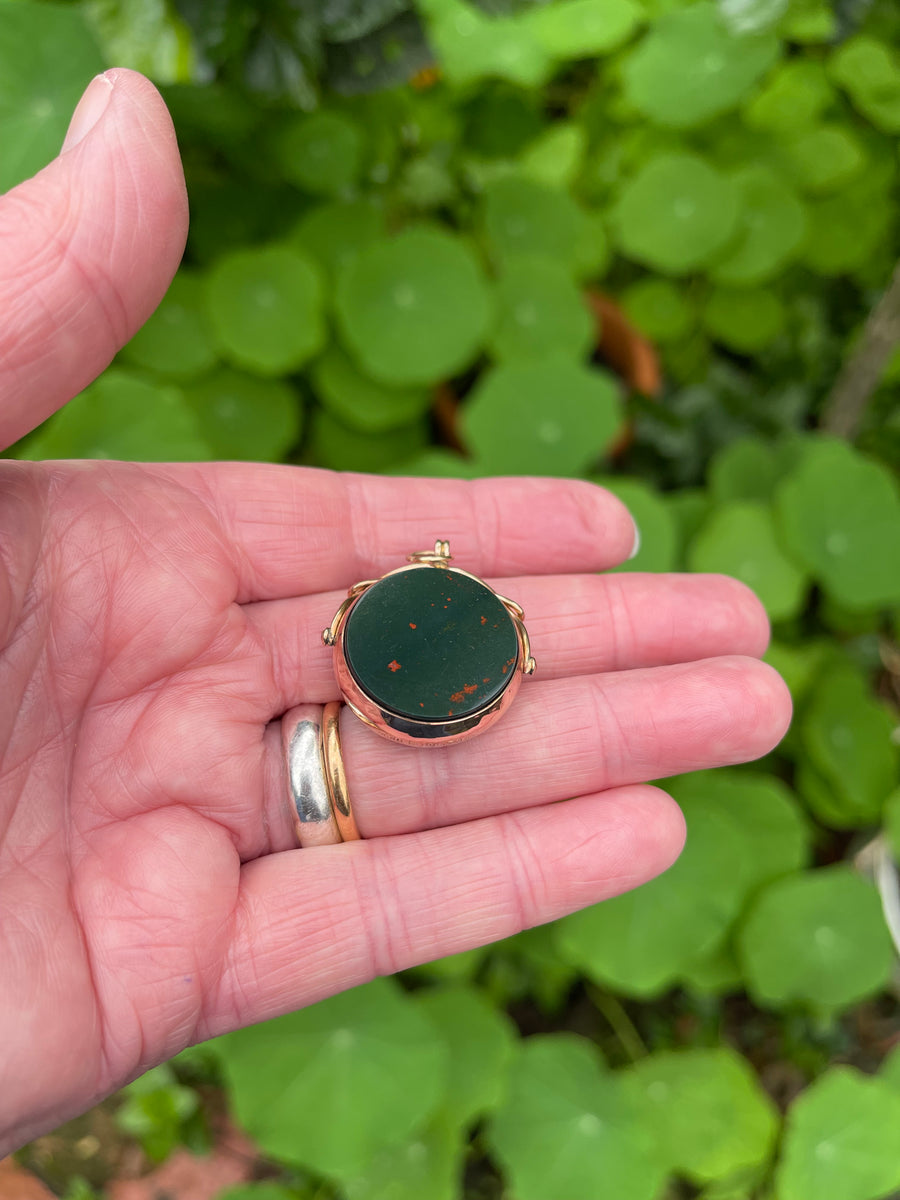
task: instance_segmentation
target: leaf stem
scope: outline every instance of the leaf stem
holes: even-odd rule
[[[897,263],[888,286],[868,316],[856,349],[844,365],[824,405],[819,428],[852,441],[858,431],[868,402],[878,386],[892,352],[900,342],[900,262]]]
[[[588,985],[588,993],[593,1004],[605,1019],[615,1034],[622,1048],[631,1062],[635,1062],[649,1054],[649,1050],[621,1002],[612,994],[592,985]]]

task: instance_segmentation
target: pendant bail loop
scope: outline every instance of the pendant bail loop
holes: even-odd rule
[[[413,552],[407,556],[407,561],[411,563],[424,563],[436,566],[444,565],[453,559],[449,549],[449,541],[440,539],[435,542],[434,551],[425,551]]]

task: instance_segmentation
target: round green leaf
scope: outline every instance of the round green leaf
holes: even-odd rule
[[[541,132],[524,150],[519,159],[519,168],[525,176],[552,187],[567,188],[573,184],[582,168],[587,147],[587,133],[583,127],[573,122],[558,122]]]
[[[775,491],[775,509],[781,538],[794,559],[806,566],[835,600],[851,609],[877,608],[900,601],[900,494],[888,469],[838,439],[812,438],[798,464]]]
[[[426,989],[416,993],[416,1000],[427,1018],[432,1021],[447,1043],[449,1054],[449,1074],[447,1088],[441,1111],[458,1127],[464,1127],[488,1111],[497,1107],[505,1094],[507,1077],[515,1043],[514,1029],[508,1017],[475,988],[460,984]]]
[[[332,345],[312,367],[312,377],[318,398],[339,421],[362,432],[380,433],[413,422],[427,411],[431,403],[431,395],[427,387],[391,387],[378,383],[362,373],[339,347]]]
[[[584,358],[595,337],[595,324],[580,290],[565,267],[551,259],[531,257],[507,260],[497,284],[497,321],[488,346],[498,359],[538,358],[557,352],[576,358]]]
[[[119,368],[110,368],[91,385],[56,413],[17,449],[17,457],[36,460],[62,458],[116,459],[135,461],[188,461],[209,459],[214,456],[199,428],[194,412],[185,402],[184,393],[172,386],[159,386]]]
[[[207,306],[213,331],[222,353],[236,364],[267,375],[281,374],[297,369],[316,354],[324,342],[326,334],[322,311],[323,289],[319,270],[311,260],[300,251],[288,245],[271,245],[263,248],[236,250],[219,259],[207,275]]]
[[[807,797],[818,818],[828,826],[852,829],[880,821],[885,800],[895,784],[900,766],[900,748],[891,740],[895,722],[888,708],[871,696],[865,679],[856,671],[832,668],[819,680],[799,723],[801,742],[826,790]]]
[[[541,360],[501,364],[482,376],[460,412],[460,431],[464,441],[477,459],[480,469],[493,474],[576,475],[586,470],[605,451],[621,422],[622,414],[618,386],[610,375],[599,369],[584,366],[558,355]]]
[[[721,946],[716,950],[684,965],[680,974],[680,982],[688,990],[701,996],[722,995],[743,990],[743,982],[740,968],[735,959],[730,947],[726,944]]]
[[[430,440],[430,429],[428,421],[424,416],[410,423],[378,432],[366,431],[346,425],[325,408],[317,408],[311,413],[309,438],[306,447],[307,459],[314,464],[337,470],[379,472],[402,463],[424,451]]]
[[[343,337],[365,370],[381,382],[400,385],[433,383],[448,378],[468,365],[474,359],[485,335],[491,314],[491,298],[479,263],[461,238],[435,228],[410,229],[391,240],[371,244],[347,265],[337,283],[336,306]]]
[[[648,35],[626,62],[623,74],[626,99],[631,105],[658,125],[682,128],[697,126],[734,107],[776,60],[779,48],[778,40],[770,32],[735,37],[722,22],[715,4],[702,0],[686,8],[676,8],[658,17]]]
[[[458,0],[445,0],[437,6],[433,4],[428,27],[429,39],[435,50],[444,77],[452,84],[461,87],[480,79],[497,78],[531,87],[543,82],[552,70],[553,58],[525,23],[510,17],[488,17],[473,6]]]
[[[440,447],[433,447],[387,468],[386,473],[397,475],[406,475],[418,477],[475,478],[478,474],[476,466],[472,461],[448,449]],[[467,951],[462,953],[473,956],[474,952]],[[448,960],[438,960],[443,963]]]
[[[366,200],[352,202],[332,202],[315,207],[303,215],[290,236],[290,240],[316,261],[327,277],[333,281],[347,263],[357,256],[362,249],[377,241],[383,235],[385,224],[384,210]]]
[[[741,500],[765,502],[769,501],[778,476],[778,468],[770,444],[759,438],[747,436],[729,442],[716,452],[710,463],[708,471],[708,482],[713,498],[720,504]]]
[[[795,194],[781,179],[765,166],[752,164],[735,173],[734,178],[742,197],[741,219],[735,244],[709,273],[716,283],[744,286],[760,284],[775,277],[794,256],[808,234],[805,209]]]
[[[527,12],[522,19],[524,24],[548,53],[561,60],[590,57],[607,53],[624,43],[644,17],[643,8],[632,0],[560,0],[555,4]]]
[[[808,58],[791,58],[783,62],[771,72],[760,91],[748,101],[743,110],[743,118],[750,128],[782,135],[792,134],[812,125],[831,103],[834,95],[822,63]]]
[[[688,566],[692,571],[728,574],[739,579],[752,589],[764,604],[771,620],[781,620],[796,615],[804,606],[808,583],[806,574],[779,549],[770,507],[755,501],[733,501],[716,507],[691,544],[688,555]]]
[[[868,36],[861,35],[844,42],[831,57],[829,65],[831,75],[839,85],[845,89],[856,107],[873,125],[889,134],[900,133],[900,62],[893,47]]]
[[[592,1043],[570,1034],[532,1037],[525,1041],[512,1068],[507,1102],[491,1119],[486,1136],[509,1176],[512,1193],[520,1200],[583,1200],[587,1197],[606,1195],[634,1200],[656,1200],[665,1178],[664,1166],[658,1160],[642,1113],[619,1076],[601,1070]]]
[[[538,256],[553,260],[574,270],[579,260],[579,247],[583,232],[584,215],[567,192],[519,175],[511,175],[496,180],[485,189],[483,217],[485,235],[491,256],[501,264],[505,259]]]
[[[159,306],[144,325],[122,349],[120,357],[136,366],[183,379],[193,378],[210,369],[216,363],[216,353],[205,309],[204,281],[182,269],[177,273]]]
[[[668,274],[683,274],[707,264],[725,247],[738,228],[740,197],[736,185],[700,158],[687,154],[663,154],[653,159],[621,190],[613,214],[619,244],[626,255]]]
[[[78,7],[54,3],[11,3],[6,0],[0,8],[0,194],[34,174],[57,155],[73,111],[91,77],[104,70],[105,63]]]
[[[848,866],[838,865],[792,875],[769,884],[756,899],[738,932],[737,946],[748,988],[758,1004],[779,1007],[799,1002],[818,1010],[843,1009],[877,992],[888,983],[893,966],[893,949],[876,890]]]
[[[677,557],[678,539],[674,516],[661,495],[649,485],[639,480],[613,476],[596,479],[605,487],[612,492],[625,504],[635,521],[641,536],[640,547],[635,557],[611,569],[615,571],[636,571],[667,572],[675,569]]]
[[[704,326],[712,336],[730,348],[741,353],[752,353],[763,348],[773,341],[784,329],[787,316],[784,304],[773,292],[760,288],[734,288],[716,287],[710,293],[703,311]]]
[[[739,1170],[764,1163],[771,1153],[779,1123],[774,1103],[760,1085],[747,1060],[725,1046],[715,1048],[653,1054],[630,1067],[625,1076],[633,1096],[647,1110],[661,1155],[671,1168],[697,1183],[726,1178]]]
[[[664,344],[680,341],[689,334],[694,326],[696,317],[693,307],[679,287],[666,279],[647,277],[630,286],[622,295],[621,301],[628,315],[643,332],[653,340]]]
[[[893,202],[883,190],[870,184],[864,175],[837,193],[815,200],[808,205],[809,235],[802,249],[801,260],[819,274],[830,276],[858,270],[880,253],[891,228],[894,216]]]
[[[830,1068],[796,1098],[787,1113],[784,1143],[776,1178],[778,1200],[876,1200],[900,1189],[900,1095],[881,1079],[866,1076],[850,1066],[836,1066]]]
[[[764,880],[793,869],[805,858],[805,836],[790,799],[785,797],[783,786],[765,776],[760,779],[719,771],[686,776],[667,785],[683,807],[688,829],[686,846],[677,862],[664,874],[637,889],[564,918],[555,927],[560,954],[593,978],[633,996],[655,996],[676,980],[684,966],[717,949],[749,893]]]
[[[900,1095],[900,1042],[886,1055],[880,1066],[878,1073],[879,1078],[894,1088]]]
[[[866,165],[866,158],[859,141],[850,127],[835,125],[821,125],[798,134],[784,144],[783,155],[799,186],[810,193],[823,193],[838,190],[858,175]]]
[[[435,1120],[409,1141],[380,1151],[365,1166],[364,1171],[342,1180],[342,1195],[348,1200],[456,1200],[460,1194],[461,1179],[468,1147],[462,1130],[442,1120]]]
[[[362,164],[363,143],[361,129],[346,115],[334,112],[320,111],[313,114],[294,114],[279,132],[276,139],[278,160],[286,177],[306,191],[318,195],[336,196],[348,191],[358,179]]]
[[[201,431],[216,458],[261,461],[280,461],[291,447],[299,441],[302,411],[300,397],[284,381],[267,379],[225,367],[210,375],[185,387],[185,399],[195,414]]]
[[[305,1009],[229,1034],[218,1042],[236,1117],[266,1154],[344,1178],[359,1173],[379,1150],[401,1143],[425,1122],[444,1096],[446,1052],[443,1041],[412,1000],[393,981],[379,979],[370,984],[337,995]]]

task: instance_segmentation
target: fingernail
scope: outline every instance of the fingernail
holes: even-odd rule
[[[634,522],[634,543],[631,551],[628,557],[627,561],[630,561],[636,557],[640,550],[641,546],[641,534],[636,522]]]
[[[113,87],[112,83],[105,74],[99,74],[91,81],[82,96],[72,116],[62,147],[61,152],[69,150],[79,143],[94,127],[107,108]]]

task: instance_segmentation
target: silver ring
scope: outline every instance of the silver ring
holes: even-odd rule
[[[322,746],[323,705],[303,704],[292,709],[281,718],[282,741],[287,772],[286,794],[297,839],[301,847],[318,846],[339,843],[342,839],[335,816],[327,784]]]

